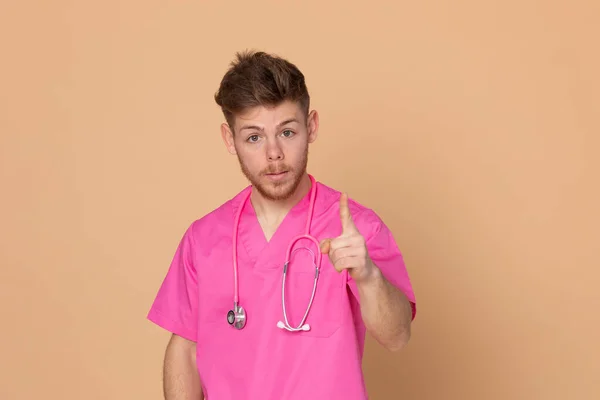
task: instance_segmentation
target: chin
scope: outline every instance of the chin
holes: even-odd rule
[[[283,185],[281,184],[276,184],[268,183],[257,188],[262,194],[265,198],[272,200],[285,200],[291,197],[294,192],[294,188],[291,182]]]
[[[298,177],[292,176],[287,179],[277,182],[273,182],[266,178],[263,181],[262,179],[260,184],[256,185],[257,190],[266,198],[272,200],[285,200],[289,198],[293,195],[295,191],[298,186],[299,182]]]

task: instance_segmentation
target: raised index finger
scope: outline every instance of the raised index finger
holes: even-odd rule
[[[346,233],[356,230],[349,208],[348,203],[348,197],[346,193],[342,193],[340,197],[340,215],[342,227],[342,233]]]

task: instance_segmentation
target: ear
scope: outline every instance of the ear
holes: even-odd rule
[[[221,135],[228,152],[233,155],[235,155],[236,154],[236,150],[235,146],[233,133],[230,127],[227,123],[222,123],[221,126]]]
[[[307,119],[308,137],[308,142],[311,143],[315,141],[317,137],[318,133],[319,125],[319,116],[317,111],[316,110],[312,110],[309,114]]]

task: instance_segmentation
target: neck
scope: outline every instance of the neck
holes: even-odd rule
[[[254,190],[251,194],[251,201],[257,215],[262,221],[271,226],[278,225],[288,212],[292,208],[311,190],[311,182],[307,173],[305,173],[302,178],[300,183],[294,193],[288,198],[284,200],[272,200],[264,198],[258,191]]]

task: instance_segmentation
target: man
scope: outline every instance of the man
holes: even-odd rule
[[[389,229],[373,211],[314,179],[307,171],[308,147],[317,137],[319,120],[317,112],[309,109],[309,96],[303,75],[296,66],[281,58],[261,52],[246,52],[238,55],[223,78],[215,98],[225,117],[221,132],[226,149],[237,158],[250,185],[216,209],[191,224],[183,236],[148,316],[150,320],[172,333],[164,359],[164,393],[167,400],[199,399],[220,400],[292,400],[297,399],[358,400],[367,398],[361,367],[365,333],[369,332],[379,343],[392,351],[400,350],[408,343],[416,310],[413,290],[400,252]]]

